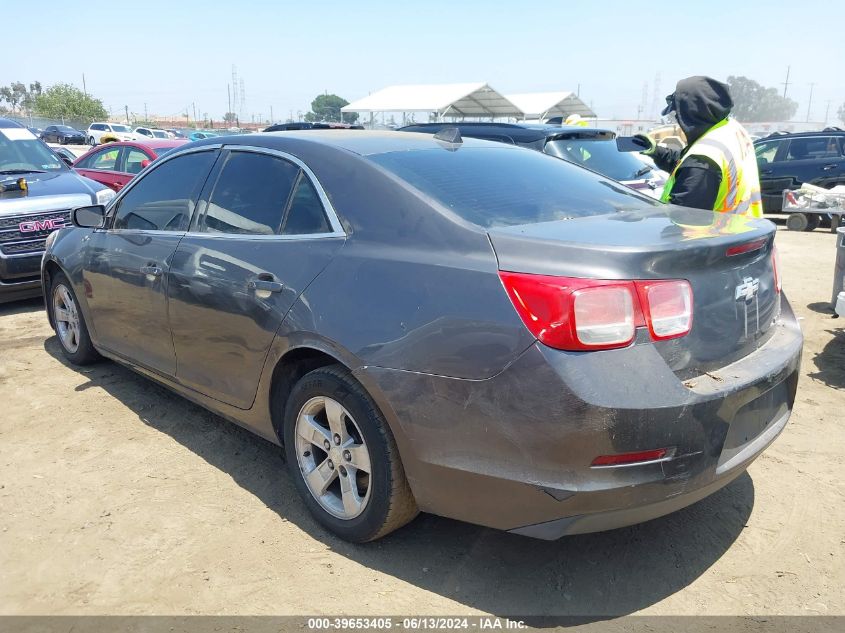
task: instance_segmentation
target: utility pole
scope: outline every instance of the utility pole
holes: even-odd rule
[[[83,72],[82,74],[83,88],[84,95],[87,99],[87,92],[85,75]]]
[[[577,89],[576,96],[580,98],[580,83],[577,84]]]
[[[195,122],[197,121],[196,110],[196,108],[195,103],[192,103],[193,113],[193,117]]]
[[[810,118],[812,100],[813,96],[813,89],[816,84],[815,82],[810,82],[810,93],[808,103],[807,113],[806,118],[806,122],[809,122]]]
[[[125,110],[125,116],[127,124],[129,124],[129,120],[128,105],[126,105],[124,106]]]
[[[270,122],[271,126],[274,122],[273,111],[273,107],[271,104],[270,109]]]
[[[148,122],[149,121],[147,108],[147,104],[145,101],[144,106],[144,118],[145,122]]]
[[[829,112],[831,102],[829,99],[826,103],[826,107],[824,121],[824,125],[826,126],[827,125]]]
[[[784,87],[783,98],[786,98],[787,91],[788,85],[790,85],[789,79],[790,71],[790,66],[787,67],[786,81],[781,83]]]

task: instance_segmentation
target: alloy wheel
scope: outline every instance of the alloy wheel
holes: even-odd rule
[[[323,509],[334,517],[346,520],[359,516],[367,506],[371,495],[371,471],[370,454],[359,428],[350,414],[338,401],[326,396],[317,396],[307,401],[298,414],[295,427],[296,454],[300,472],[310,493]]]
[[[79,349],[80,339],[80,320],[77,306],[70,292],[66,286],[59,284],[53,289],[53,314],[60,341],[67,352],[73,354]]]

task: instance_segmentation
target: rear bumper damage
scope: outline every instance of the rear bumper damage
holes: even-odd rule
[[[803,335],[786,300],[775,332],[759,349],[733,364],[685,381],[674,374],[652,344],[642,344],[608,352],[566,353],[535,344],[499,375],[489,379],[474,381],[370,367],[361,372],[363,381],[374,385],[395,431],[411,486],[421,510],[538,538],[555,539],[565,535],[606,530],[649,520],[697,502],[737,478],[786,426],[794,403]],[[590,467],[595,456],[670,447],[667,459],[627,466]]]

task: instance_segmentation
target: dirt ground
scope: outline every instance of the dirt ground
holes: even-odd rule
[[[64,363],[39,301],[0,306],[0,614],[523,614],[527,615],[692,614],[845,614],[845,495],[843,491],[845,456],[845,320],[833,320],[829,308],[835,237],[820,229],[812,233],[779,232],[778,239],[787,291],[807,337],[795,414],[782,436],[743,476],[717,494],[685,510],[643,525],[546,543],[427,515],[377,543],[357,547],[337,540],[314,523],[297,498],[277,448],[109,361],[80,371]]]

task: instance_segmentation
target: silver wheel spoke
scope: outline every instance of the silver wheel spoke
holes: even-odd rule
[[[337,476],[337,471],[329,467],[329,459],[326,459],[319,465],[309,472],[305,474],[305,478],[311,489],[321,495],[325,493],[327,488],[334,480]]]
[[[341,443],[345,443],[348,438],[348,434],[345,423],[343,419],[344,414],[343,409],[340,404],[332,399],[325,399],[325,409],[327,418],[332,434],[337,434],[341,439]]]
[[[323,448],[325,440],[331,442],[331,433],[317,423],[313,415],[302,415],[297,426],[297,432],[300,437],[311,444]]]
[[[70,317],[68,311],[57,306],[54,310],[54,314],[57,321],[62,322],[68,322]]]
[[[349,466],[367,473],[371,473],[371,467],[369,455],[367,449],[362,445],[356,445],[352,444],[344,449],[350,453],[351,458],[352,459],[346,462]]]
[[[344,510],[349,516],[355,516],[360,512],[363,502],[363,498],[359,495],[355,479],[355,471],[351,468],[347,470],[347,476],[340,476],[340,485]]]
[[[73,307],[73,301],[67,289],[63,286],[61,286],[60,291],[61,297],[63,302],[66,307],[72,311]]]

